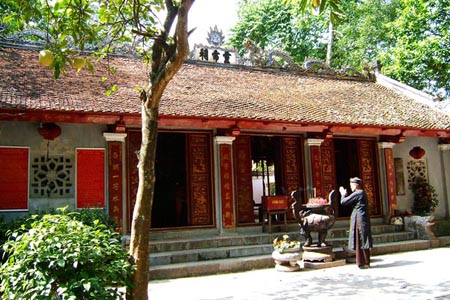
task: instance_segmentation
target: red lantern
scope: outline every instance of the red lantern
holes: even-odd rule
[[[49,140],[53,140],[61,134],[61,129],[57,124],[53,123],[41,123],[41,125],[38,129],[39,134],[45,139]]]
[[[419,146],[416,146],[410,150],[409,155],[415,159],[419,159],[423,157],[425,155],[426,151]]]

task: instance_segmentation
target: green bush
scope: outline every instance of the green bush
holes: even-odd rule
[[[439,202],[438,200],[438,196],[433,186],[428,183],[424,178],[418,177],[414,183],[412,188],[414,195],[414,201],[413,205],[412,212],[417,215],[422,216],[432,213],[437,206]]]
[[[76,210],[77,214],[75,214],[76,219],[84,223],[84,224],[92,226],[97,221],[107,226],[110,230],[114,231],[118,229],[118,225],[114,219],[107,214],[105,212],[103,208],[82,208],[84,209],[80,209]]]
[[[46,214],[59,214],[62,210],[64,211],[68,208],[62,208],[62,209],[47,211],[48,212],[42,211],[34,212],[15,219],[6,221],[2,218],[0,218],[0,262],[4,263],[8,256],[3,253],[2,246],[8,239],[12,232],[21,233],[27,231],[31,228],[31,224],[37,220],[41,219]],[[73,217],[87,225],[93,226],[95,222],[106,225],[109,230],[113,231],[118,229],[118,225],[113,218],[106,214],[103,208],[85,208],[74,211],[76,212]]]
[[[68,299],[72,300],[95,299],[118,299],[123,296],[119,288],[129,286],[131,273],[133,268],[128,261],[128,256],[122,248],[118,234],[111,230],[106,225],[94,220],[92,226],[87,225],[78,220],[80,215],[76,213],[63,213],[61,214],[46,214],[40,218],[36,217],[29,230],[21,233],[14,233],[9,241],[5,243],[3,248],[8,257],[7,261],[0,267],[0,276],[1,282],[0,291],[5,299]]]

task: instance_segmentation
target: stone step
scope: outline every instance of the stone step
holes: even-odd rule
[[[214,236],[200,237],[187,239],[177,238],[161,240],[152,240],[150,243],[150,252],[153,253],[191,250],[195,249],[214,248],[230,246],[252,245],[271,244],[276,237],[283,234],[281,231],[277,233],[266,233],[244,234],[240,234],[224,236]],[[377,235],[402,232],[402,226],[386,225],[376,225],[372,227],[372,234]],[[348,227],[336,227],[329,230],[327,240],[346,238],[348,230]],[[303,239],[298,230],[287,233],[291,238],[301,240]],[[312,233],[313,238],[317,238],[317,233]]]
[[[274,267],[274,262],[270,252],[270,254],[230,258],[191,262],[187,262],[156,266],[150,266],[150,280],[170,279],[184,277],[211,275],[225,273],[248,271],[248,270],[268,268]],[[429,240],[412,240],[410,241],[400,241],[392,243],[387,243],[375,244],[372,250],[372,255],[380,255],[390,253],[402,252],[429,249],[432,246]],[[337,248],[332,251],[342,253],[343,248]]]
[[[257,269],[269,268],[274,266],[274,261],[270,254],[262,255],[246,257],[242,257],[204,261],[190,262],[175,264],[150,267],[150,280],[172,279],[176,278],[198,276],[247,271]]]
[[[177,242],[185,244],[182,246],[174,247],[171,242],[169,247],[159,247],[166,249],[177,249],[181,248],[183,250],[176,250],[160,252],[152,251],[150,257],[150,264],[153,266],[158,266],[177,263],[183,263],[210,260],[252,256],[269,254],[273,251],[272,238],[267,236],[261,236],[257,238],[253,236],[248,236],[244,237],[240,236],[233,239],[227,238],[219,238],[211,240],[203,240],[203,244],[200,240]],[[385,234],[373,235],[373,240],[375,244],[385,243],[409,240],[414,238],[414,234],[407,232],[394,232]],[[347,236],[342,238],[337,238],[327,239],[327,242],[335,248],[342,248],[346,246],[348,242]],[[304,238],[297,233],[291,233],[290,237],[304,242]],[[189,246],[193,246],[192,250]],[[202,245],[205,247],[200,247]]]
[[[272,244],[263,244],[261,245],[257,245],[231,246],[214,248],[196,249],[181,251],[165,252],[153,254],[150,255],[150,265],[156,266],[157,265],[164,265],[185,262],[199,262],[208,260],[212,260],[232,258],[254,256],[268,254],[272,252],[273,248]]]

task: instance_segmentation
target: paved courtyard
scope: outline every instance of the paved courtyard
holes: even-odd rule
[[[450,299],[450,247],[378,256],[372,257],[371,269],[361,270],[353,264],[327,269],[313,270],[309,269],[296,272],[278,272],[274,268],[237,273],[198,277],[153,281],[149,282],[149,299],[215,300],[267,300],[330,299],[334,300],[345,299],[375,299],[379,300],[402,299],[408,300],[415,299]]]

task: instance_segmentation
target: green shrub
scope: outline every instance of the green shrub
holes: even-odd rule
[[[62,210],[64,211],[68,208],[62,208],[62,209],[47,211],[48,212],[42,211],[34,212],[15,219],[6,221],[2,218],[0,218],[0,262],[4,263],[8,256],[3,253],[2,246],[8,239],[12,232],[21,233],[27,231],[31,228],[31,224],[37,220],[41,219],[46,214],[59,214]],[[93,226],[95,222],[106,225],[109,230],[114,231],[118,229],[118,225],[113,218],[106,214],[103,208],[83,208],[75,211],[73,217],[87,225]]]
[[[123,296],[119,288],[128,286],[130,283],[129,279],[133,268],[128,261],[128,256],[122,248],[118,234],[109,229],[98,221],[94,221],[92,227],[77,220],[77,213],[64,213],[54,215],[48,214],[40,218],[35,217],[30,229],[22,233],[14,233],[11,239],[5,243],[4,250],[8,257],[7,261],[0,267],[0,276],[1,282],[0,291],[6,299],[68,299],[72,300],[95,299],[118,299]]]
[[[412,188],[414,195],[414,201],[413,205],[412,212],[417,215],[422,216],[432,213],[437,206],[439,202],[438,200],[438,196],[433,186],[428,183],[424,178],[418,177],[414,183]]]
[[[81,221],[82,222],[87,225],[93,226],[96,221],[100,222],[102,224],[106,225],[109,229],[113,231],[117,231],[118,227],[118,225],[114,219],[107,214],[105,212],[103,208],[82,208],[84,209],[80,209],[76,210],[77,214],[75,215],[77,220]]]

